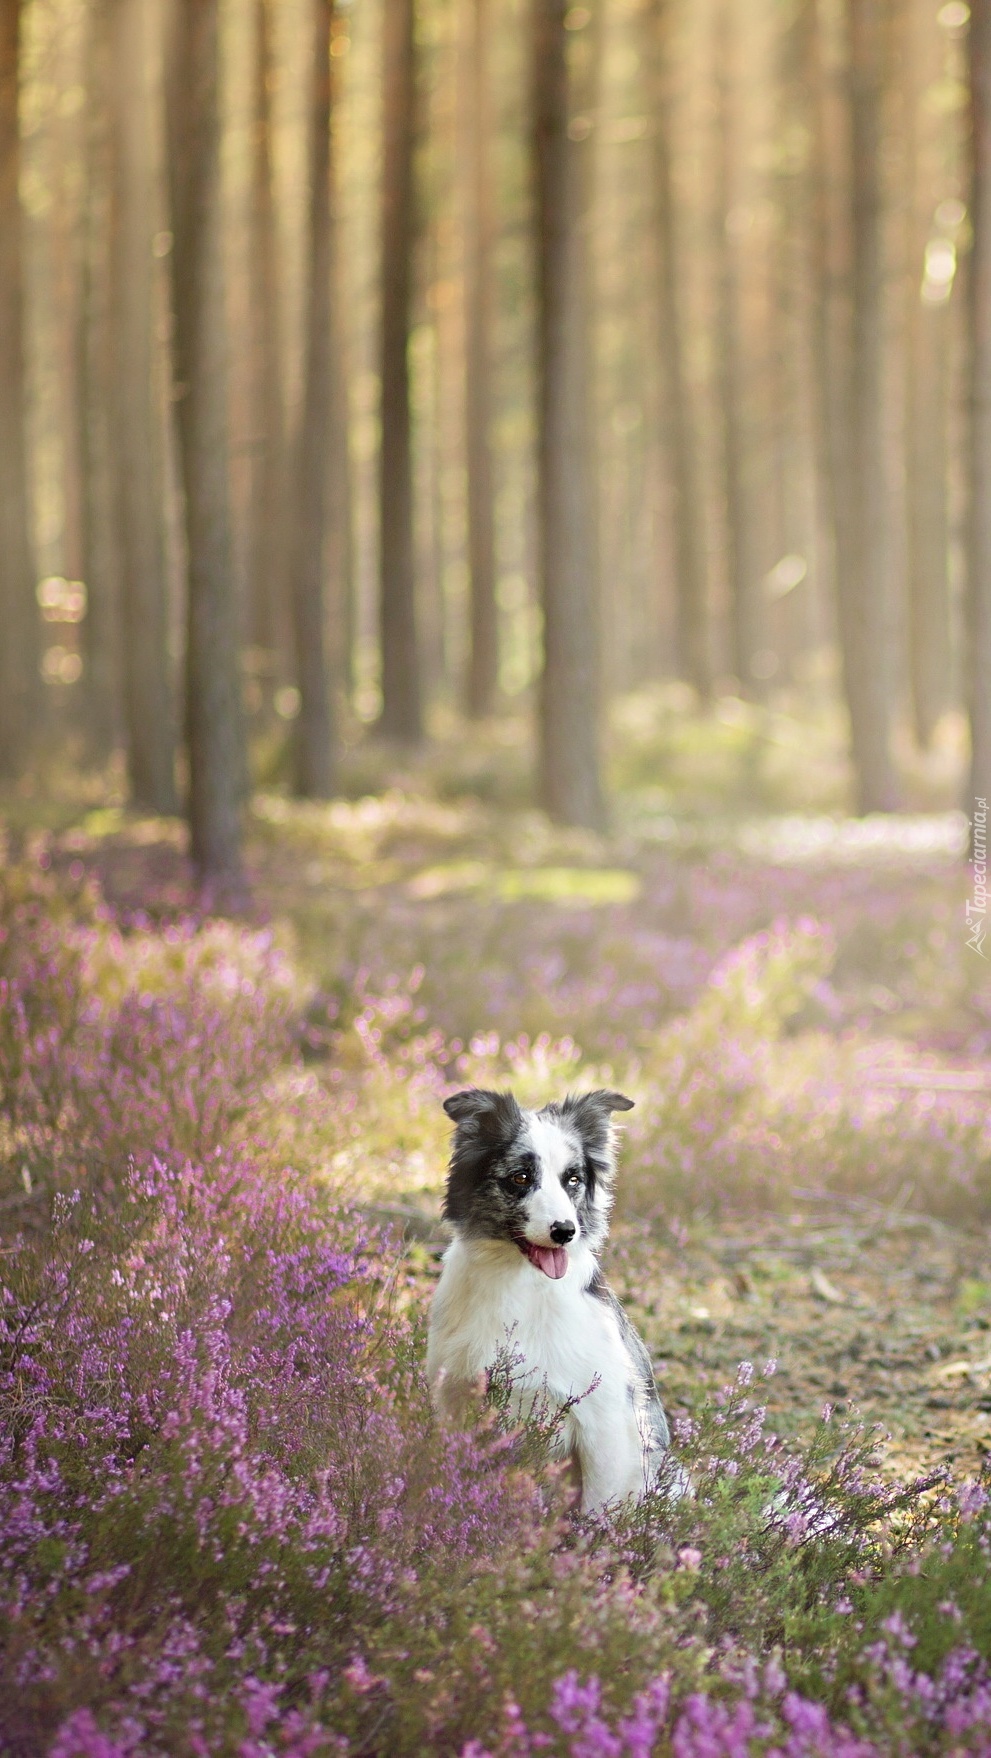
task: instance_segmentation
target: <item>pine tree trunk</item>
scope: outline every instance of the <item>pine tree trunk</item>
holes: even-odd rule
[[[154,388],[153,203],[154,171],[149,119],[151,104],[147,0],[115,0],[114,34],[115,160],[117,203],[114,333],[114,405],[120,529],[123,692],[128,772],[133,801],[156,812],[170,813],[176,810],[174,715],[168,665],[168,624],[163,473],[159,439],[160,423]]]
[[[725,543],[733,670],[744,693],[753,689],[752,658],[759,644],[757,621],[756,586],[749,513],[750,498],[744,463],[747,441],[744,425],[745,388],[740,330],[741,302],[736,243],[732,233],[731,217],[734,204],[734,178],[738,156],[734,125],[734,4],[724,0],[714,23],[718,128],[717,160],[718,168],[716,208],[718,279],[718,314],[716,326],[717,379],[721,421]]]
[[[533,107],[538,305],[537,345],[538,383],[538,564],[544,622],[544,661],[540,698],[540,795],[545,809],[561,822],[597,828],[605,821],[600,776],[600,654],[595,481],[591,457],[591,337],[588,317],[589,273],[587,229],[593,120],[588,114],[574,118],[569,139],[569,84],[566,0],[533,0]]]
[[[888,811],[895,807],[895,785],[889,750],[889,699],[886,610],[886,519],[882,416],[883,282],[880,147],[881,98],[881,0],[848,0],[850,44],[851,196],[851,329],[849,375],[849,559],[839,570],[837,607],[859,812]]]
[[[929,746],[937,722],[949,703],[950,633],[948,562],[947,452],[948,306],[925,304],[920,296],[921,255],[913,259],[908,346],[906,399],[908,547],[908,622],[910,679],[914,733],[920,748]]]
[[[32,552],[26,466],[22,216],[19,192],[20,152],[19,129],[19,28],[23,9],[17,0],[5,0],[0,7],[0,616],[3,634],[0,640],[0,774],[16,774],[24,767],[39,711],[39,631]]]
[[[930,52],[940,28],[927,3],[909,0],[904,21],[904,56],[906,67],[905,173],[909,255],[906,294],[905,414],[909,673],[915,742],[926,749],[950,695],[950,618],[948,564],[948,423],[949,282],[935,299],[925,276],[926,248],[931,232],[934,181],[925,150],[927,142],[923,129],[924,101],[930,74]]]
[[[246,770],[238,656],[239,623],[229,512],[226,352],[220,154],[218,0],[174,0],[168,107],[169,163],[172,199],[176,393],[185,512],[188,562],[186,697],[191,850],[202,883],[234,887],[240,880],[241,803]]]
[[[249,280],[253,457],[248,515],[247,604],[246,624],[249,641],[269,654],[285,656],[289,640],[284,608],[286,528],[286,428],[279,341],[280,288],[279,245],[274,209],[271,94],[274,19],[273,0],[255,0]]]
[[[422,738],[422,724],[416,619],[409,365],[408,359],[415,227],[414,165],[416,72],[414,0],[384,0],[384,148],[382,197],[381,427],[379,499],[380,513],[380,627],[382,674],[382,710],[378,729],[385,735],[412,744]]]
[[[81,632],[84,666],[82,683],[85,743],[89,756],[103,762],[117,744],[121,730],[120,563],[111,397],[111,366],[114,337],[112,320],[111,278],[117,220],[112,119],[113,95],[112,13],[119,0],[94,0],[90,13],[86,57],[85,207],[83,217],[82,274],[78,344],[80,399],[80,456],[82,479],[82,567],[87,593],[87,609]]]
[[[706,560],[702,494],[691,395],[686,373],[686,327],[682,304],[681,281],[672,174],[667,66],[668,0],[653,0],[647,20],[652,97],[654,154],[654,196],[659,266],[658,304],[664,404],[663,424],[673,502],[675,581],[675,630],[677,670],[705,698],[711,682],[708,652]]]
[[[489,87],[491,15],[490,0],[469,0],[470,28],[468,144],[468,210],[465,271],[466,291],[466,442],[470,627],[470,654],[465,702],[469,716],[480,717],[492,711],[498,673],[498,638],[493,471],[491,442],[493,259],[495,216],[492,162],[492,106]]]
[[[297,673],[302,703],[294,730],[294,788],[301,797],[326,798],[332,793],[334,762],[326,652],[325,611],[325,581],[334,399],[332,347],[331,95],[330,47],[333,0],[313,0],[314,38],[310,122],[309,253],[304,368],[304,401],[297,446],[292,598]]]
[[[972,160],[971,216],[973,236],[969,286],[969,321],[971,408],[969,447],[969,483],[967,623],[968,691],[972,754],[968,814],[972,814],[977,800],[986,803],[991,794],[991,0],[972,0],[969,39],[972,122],[971,144]]]

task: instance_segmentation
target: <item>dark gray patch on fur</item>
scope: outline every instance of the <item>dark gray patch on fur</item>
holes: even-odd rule
[[[590,1296],[609,1306],[615,1315],[625,1349],[634,1367],[634,1378],[630,1386],[630,1401],[645,1412],[650,1436],[650,1452],[652,1457],[667,1451],[670,1444],[670,1431],[656,1382],[648,1350],[601,1271],[597,1269],[586,1291]],[[659,1456],[654,1463],[660,1464]]]
[[[457,1225],[463,1236],[503,1239],[519,1237],[525,1220],[524,1205],[537,1170],[532,1153],[521,1136],[524,1117],[514,1097],[509,1093],[473,1088],[452,1096],[444,1102],[444,1109],[457,1123],[443,1208],[444,1218]],[[508,1182],[515,1174],[528,1176],[529,1183],[516,1189]]]

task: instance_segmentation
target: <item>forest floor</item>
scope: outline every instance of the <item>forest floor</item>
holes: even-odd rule
[[[669,738],[665,757],[686,749],[691,794],[629,793],[619,828],[606,838],[559,831],[513,798],[482,803],[437,773],[368,776],[381,791],[317,808],[262,793],[253,805],[248,851],[254,921],[269,921],[290,949],[307,991],[303,1054],[312,1091],[352,1094],[348,1130],[295,1134],[291,1151],[407,1240],[401,1280],[407,1300],[425,1307],[443,1244],[439,1215],[447,1134],[437,1097],[459,1079],[513,1083],[525,1099],[609,1075],[654,1105],[653,1121],[633,1125],[621,1161],[632,1195],[621,1193],[607,1269],[650,1345],[666,1404],[677,1412],[731,1378],[741,1359],[778,1364],[766,1390],[773,1424],[785,1433],[808,1434],[826,1402],[888,1431],[887,1467],[900,1475],[946,1460],[960,1476],[975,1473],[991,1452],[991,1204],[986,1124],[991,1080],[991,994],[986,965],[964,942],[963,818],[946,811],[860,824],[833,810],[798,815],[787,787],[743,813],[727,809],[753,765],[751,745],[726,743],[724,727],[705,749]],[[769,924],[811,919],[831,938],[831,962],[768,1041],[766,1065],[744,1077],[750,1110],[703,1140],[685,1178],[673,1175],[656,1094],[666,1081],[672,1027],[691,1015],[720,961]],[[120,919],[154,923],[181,915],[194,904],[180,824],[133,815],[99,796],[48,814],[43,838],[56,867],[96,877]],[[715,1072],[709,1110],[735,1105],[739,1082]],[[730,1062],[748,1029],[730,1021],[713,1054]],[[725,1149],[748,1143],[750,1173],[736,1185]],[[25,801],[18,838],[27,851],[42,844]],[[841,1163],[855,1140],[859,1157],[844,1178]],[[818,1170],[803,1158],[817,1138]],[[821,1102],[825,1125],[807,1126]]]

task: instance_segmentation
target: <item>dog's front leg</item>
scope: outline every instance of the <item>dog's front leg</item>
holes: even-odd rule
[[[642,1497],[645,1487],[642,1443],[629,1404],[617,1409],[615,1400],[593,1391],[580,1407],[581,1419],[576,1425],[576,1449],[582,1487],[582,1512],[596,1512],[629,1499]]]
[[[440,1418],[448,1426],[463,1429],[469,1427],[472,1418],[480,1410],[487,1391],[487,1376],[483,1373],[473,1380],[458,1378],[449,1374],[446,1369],[440,1368],[431,1385],[431,1391],[434,1404]]]

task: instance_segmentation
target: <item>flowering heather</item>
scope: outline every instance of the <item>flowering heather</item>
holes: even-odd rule
[[[0,1752],[61,1758],[226,1754],[242,1758],[449,1754],[451,1758],[621,1758],[991,1752],[991,1504],[982,1482],[954,1487],[936,1475],[899,1485],[879,1477],[873,1437],[825,1415],[805,1447],[787,1447],[768,1430],[753,1368],[675,1427],[678,1456],[692,1474],[695,1495],[673,1505],[662,1496],[611,1521],[579,1519],[537,1419],[526,1433],[506,1426],[511,1355],[487,1388],[470,1434],[447,1436],[434,1423],[420,1370],[422,1305],[395,1249],[333,1194],[375,1165],[427,1184],[444,1151],[436,1097],[450,1079],[490,1073],[540,1091],[587,1072],[573,1035],[507,1033],[478,1017],[466,1037],[432,1010],[430,971],[363,971],[309,999],[272,934],[210,922],[117,925],[94,893],[11,871],[0,891],[0,1525]],[[626,1034],[649,1091],[638,1145],[663,1190],[738,1165],[742,1188],[759,1188],[755,1165],[776,1132],[782,1183],[824,1103],[808,1064],[842,1087],[828,1127],[844,1144],[853,1099],[824,1027],[843,943],[799,911],[773,926],[746,920],[733,946],[700,950],[676,1018],[634,986],[609,1002],[627,1029],[584,1045],[599,1057]],[[945,1178],[951,1150],[978,1180],[984,1121],[956,1111],[950,1148],[931,1145],[931,1116],[864,1114],[855,1130],[877,1157],[930,1144],[933,1182]],[[560,1001],[571,978],[547,967],[542,978]]]

